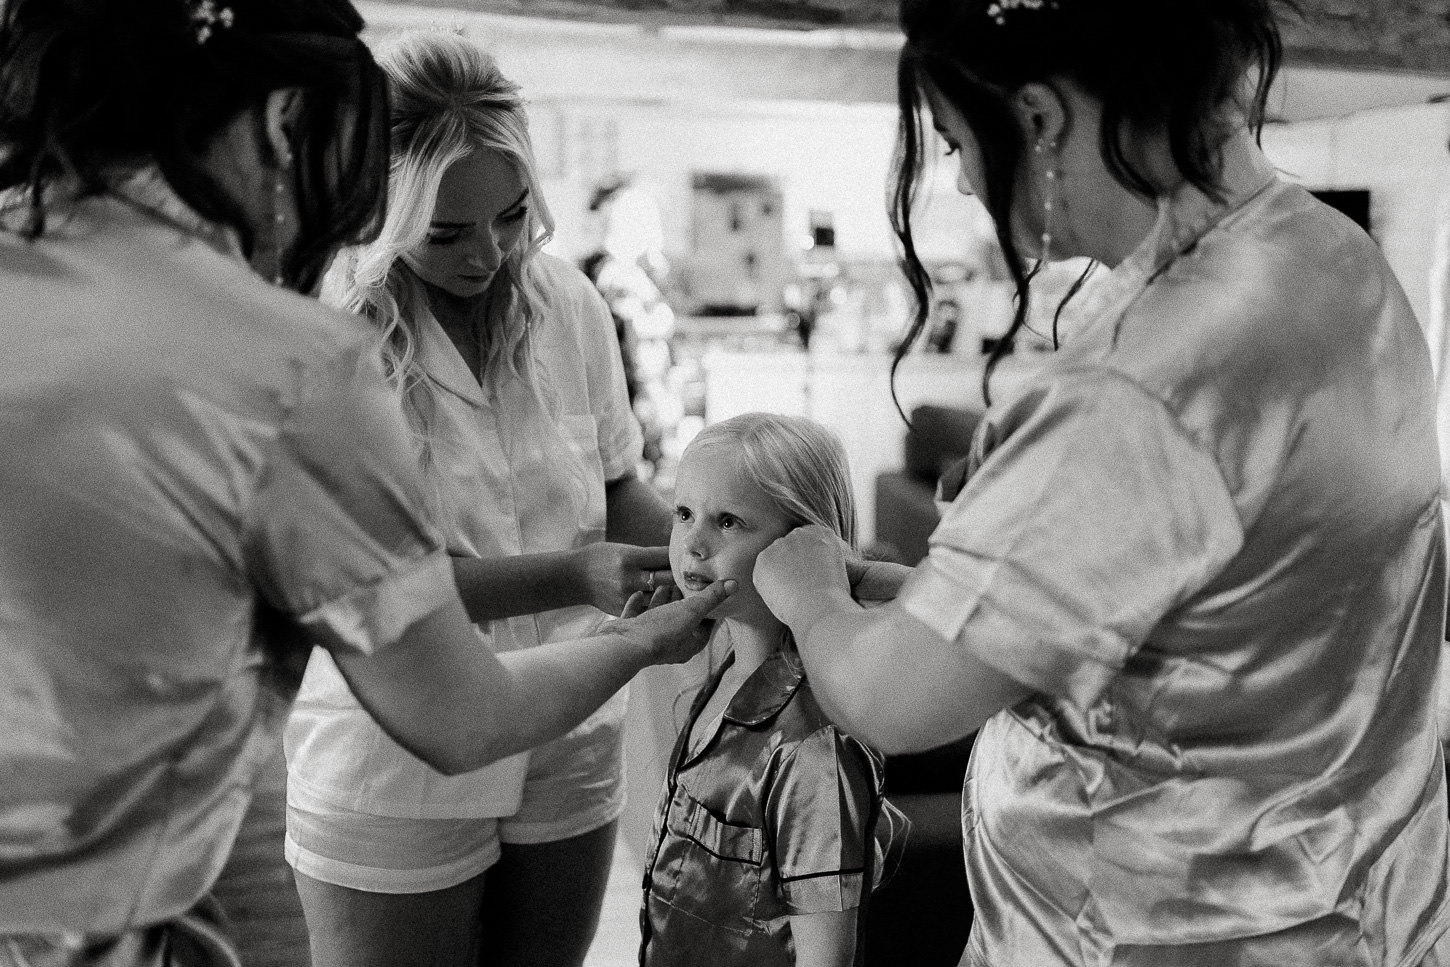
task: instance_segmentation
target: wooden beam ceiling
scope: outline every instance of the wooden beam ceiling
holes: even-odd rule
[[[1444,0],[1296,0],[1304,12],[1302,20],[1285,22],[1289,63],[1298,65],[1409,71],[1450,76],[1450,4]],[[894,30],[897,0],[392,0],[399,6],[635,24],[706,24],[749,27],[796,28],[845,27]]]

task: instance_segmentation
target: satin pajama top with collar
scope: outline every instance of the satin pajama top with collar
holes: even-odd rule
[[[0,811],[0,932],[110,933],[170,920],[194,906],[218,876],[247,808],[253,774],[274,747],[284,707],[265,684],[268,668],[255,634],[259,607],[279,613],[330,647],[372,654],[454,596],[449,559],[423,513],[423,494],[408,432],[383,379],[369,325],[261,280],[248,268],[233,234],[201,221],[150,171],[121,180],[114,193],[52,206],[45,235],[31,243],[14,232],[24,212],[0,214],[0,321],[0,454]]]
[[[672,754],[667,783],[657,810],[645,875],[640,962],[643,967],[789,967],[795,960],[789,916],[856,909],[900,860],[910,821],[884,798],[884,763],[880,755],[837,728],[822,712],[802,674],[779,653],[771,657],[745,680],[705,739],[690,747],[694,724],[734,658],[733,651],[694,702]]]
[[[1079,335],[1032,380],[992,407],[976,440],[972,473],[933,537],[929,558],[902,591],[905,610],[1037,694],[990,720],[979,734],[964,794],[963,828],[975,917],[968,965],[1416,965],[1449,924],[1445,777],[1435,723],[1435,684],[1445,610],[1445,569],[1432,374],[1424,339],[1403,293],[1373,241],[1347,219],[1280,179],[1247,136],[1228,145],[1222,203],[1186,186],[1162,205],[1156,230],[1093,294]]]
[[[542,395],[515,373],[482,386],[434,318],[422,319],[418,352],[436,392],[434,434],[437,475],[429,484],[444,498],[434,503],[450,555],[489,557],[569,550],[604,540],[606,519],[605,483],[634,471],[642,449],[640,430],[630,408],[612,319],[596,290],[578,270],[551,255],[538,254],[532,264],[547,300],[531,334],[533,357],[549,386]],[[442,776],[389,738],[358,704],[329,656],[319,652],[312,659],[286,730],[290,799],[296,803],[339,807],[376,815],[425,818],[506,817],[518,810],[529,754],[525,753],[459,776]],[[579,606],[479,624],[476,629],[487,646],[501,652],[594,634],[607,616],[593,607]],[[625,715],[623,690],[593,715],[586,726]]]

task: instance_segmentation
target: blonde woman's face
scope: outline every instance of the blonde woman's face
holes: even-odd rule
[[[495,151],[479,150],[452,164],[442,176],[426,239],[401,255],[405,263],[425,282],[461,299],[482,294],[494,279],[505,258],[523,243],[531,197],[527,184],[511,160]]]
[[[694,447],[685,453],[677,472],[674,519],[670,543],[671,566],[676,585],[688,596],[698,592],[715,580],[732,579],[738,582],[738,589],[714,616],[747,619],[768,617],[769,613],[753,585],[753,569],[758,553],[792,529],[792,523],[766,492],[740,470],[738,459],[727,445]]]

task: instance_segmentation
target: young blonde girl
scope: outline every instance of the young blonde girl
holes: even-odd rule
[[[892,847],[904,842],[906,819],[882,798],[882,757],[829,722],[814,699],[785,626],[769,611],[752,585],[756,555],[798,525],[820,524],[854,547],[855,509],[844,452],[832,433],[803,418],[757,413],[736,417],[707,427],[690,443],[679,465],[669,558],[677,587],[688,596],[726,578],[739,582],[736,594],[718,610],[710,650],[724,660],[694,702],[676,744],[657,814],[645,879],[641,962],[644,967],[769,967],[774,964],[840,967],[856,962],[863,907]]]

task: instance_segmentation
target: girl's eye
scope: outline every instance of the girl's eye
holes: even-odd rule
[[[514,212],[500,216],[502,221],[512,223],[520,221],[525,217],[528,212],[527,206],[523,206]]]
[[[728,515],[723,515],[720,520],[720,527],[727,530],[737,528],[741,522],[732,516]]]
[[[428,245],[443,246],[449,245],[459,240],[461,233],[456,231],[452,232],[429,233],[426,240]]]
[[[691,515],[689,510],[678,506],[675,510],[673,515],[676,520],[682,522],[688,522]]]

